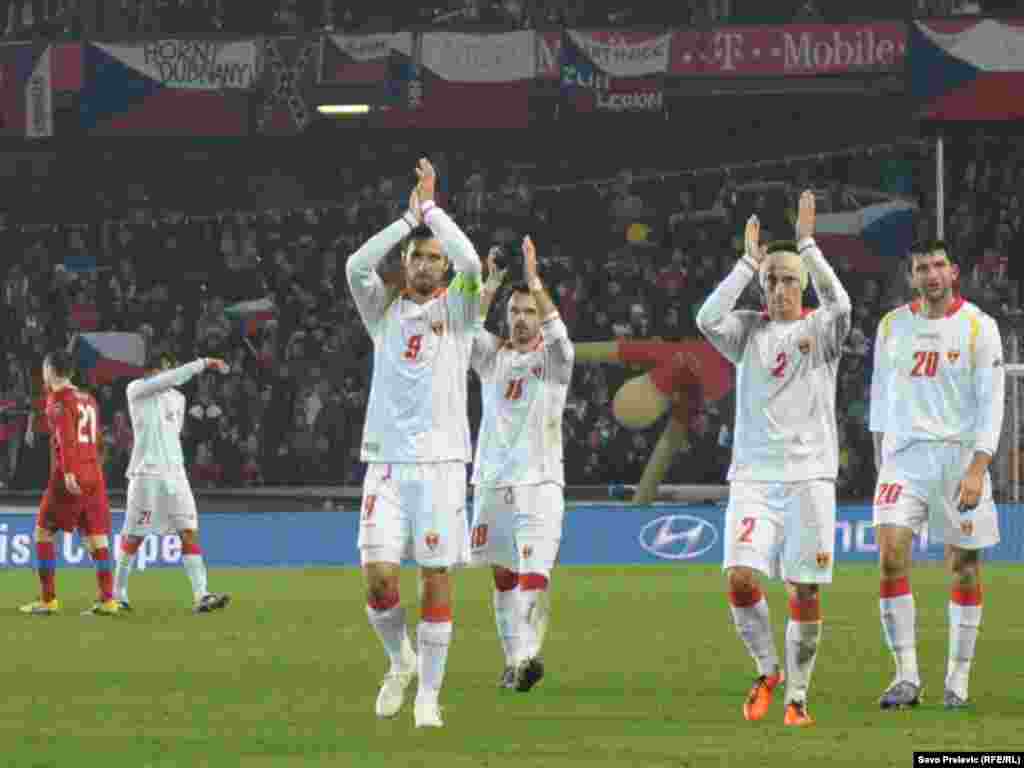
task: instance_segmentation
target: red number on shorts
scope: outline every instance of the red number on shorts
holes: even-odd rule
[[[150,523],[152,512],[149,510],[141,510],[138,515],[138,524],[144,526],[149,525]]]
[[[523,392],[523,388],[525,380],[524,378],[516,378],[509,381],[505,394],[505,400],[515,401],[521,399]]]
[[[421,348],[423,336],[421,335],[415,335],[408,338],[407,347],[403,355],[406,360],[413,361],[417,359]]]
[[[918,351],[913,354],[915,362],[914,366],[911,372],[911,377],[932,377],[936,376],[939,359],[939,354],[935,351]]]
[[[785,352],[780,352],[777,357],[776,362],[776,367],[771,370],[771,375],[776,378],[783,378],[784,376],[788,360]]]
[[[756,518],[750,517],[746,517],[740,520],[740,523],[742,530],[738,538],[738,543],[751,543],[752,541],[751,537],[756,523]]]
[[[875,502],[876,505],[890,505],[895,503],[900,496],[902,489],[902,485],[898,483],[880,483]]]
[[[365,500],[362,517],[364,521],[370,520],[374,512],[377,495],[368,495]]]
[[[486,545],[488,536],[488,525],[483,524],[473,527],[471,534],[471,547],[474,549],[478,549],[483,547]]]

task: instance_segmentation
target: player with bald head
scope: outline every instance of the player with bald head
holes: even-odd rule
[[[746,720],[760,720],[766,715],[777,685],[786,682],[785,725],[803,726],[814,723],[807,710],[807,695],[821,633],[820,585],[832,582],[835,517],[835,482],[838,472],[838,442],[835,410],[838,366],[843,342],[850,328],[851,306],[849,297],[813,239],[816,197],[808,190],[800,196],[796,242],[761,246],[759,221],[753,215],[746,225],[746,253],[700,308],[696,324],[712,345],[737,367],[734,455],[729,472],[730,496],[725,525],[724,563],[734,626],[758,667],[758,675],[742,709]],[[768,606],[759,584],[760,576],[784,578],[790,595],[790,620],[786,630],[785,671],[781,668],[773,637]],[[767,309],[762,312],[733,309],[741,294],[756,275],[763,290]],[[821,304],[814,312],[804,308],[803,294],[810,281]]]

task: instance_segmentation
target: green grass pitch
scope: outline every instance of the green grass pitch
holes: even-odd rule
[[[33,572],[9,569],[4,578],[2,628],[5,669],[0,703],[0,766],[116,768],[359,766],[566,768],[672,766],[910,766],[914,749],[1024,749],[1024,611],[1024,567],[986,566],[986,606],[971,690],[973,709],[953,714],[940,708],[947,644],[947,580],[941,568],[921,566],[913,575],[918,608],[918,639],[926,700],[915,712],[881,713],[875,702],[893,673],[877,619],[877,575],[874,567],[845,565],[823,597],[825,628],[809,703],[818,725],[800,730],[783,728],[780,696],[763,723],[745,723],[739,711],[754,670],[731,626],[719,568],[698,566],[563,568],[553,578],[553,615],[545,650],[548,677],[528,695],[496,689],[502,661],[491,612],[490,574],[478,569],[457,574],[455,634],[442,701],[446,726],[442,731],[415,731],[410,701],[394,721],[377,721],[373,701],[386,663],[366,619],[358,570],[213,570],[210,585],[233,593],[235,601],[224,613],[194,616],[188,610],[188,580],[178,568],[135,573],[130,584],[135,614],[108,619],[78,616],[93,594],[94,578],[87,570],[57,572],[63,616],[21,617],[14,608],[37,592]],[[768,593],[780,649],[787,604],[781,586],[772,583]],[[416,596],[415,574],[408,570],[401,585],[407,603]]]

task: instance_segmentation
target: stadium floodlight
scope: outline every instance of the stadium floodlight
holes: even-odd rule
[[[369,113],[371,108],[369,104],[324,104],[317,107],[317,111],[324,115],[364,115]]]

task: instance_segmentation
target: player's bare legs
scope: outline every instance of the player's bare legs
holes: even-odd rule
[[[519,598],[519,574],[500,566],[494,566],[493,571],[495,588],[493,600],[497,629],[505,657],[505,664],[502,676],[499,682],[501,688],[514,688],[516,667],[519,661],[521,634]]]
[[[399,589],[399,564],[372,562],[366,564],[363,569],[367,585],[367,615],[371,624],[381,641],[390,662],[390,668],[381,687],[376,704],[377,717],[394,717],[403,704],[405,690],[418,673],[416,656],[407,634],[405,608],[400,604]]]
[[[416,727],[442,727],[438,700],[443,681],[452,631],[451,586],[448,568],[421,568],[421,621],[418,627],[418,650],[419,684],[415,705]]]
[[[37,526],[34,533],[37,559],[37,569],[40,586],[40,599],[19,608],[22,613],[37,615],[49,615],[59,612],[59,604],[56,598],[55,583],[56,557],[55,532]]]
[[[916,650],[916,616],[915,603],[909,581],[912,559],[911,549],[913,532],[908,526],[880,525],[877,529],[881,581],[880,588],[880,614],[883,631],[888,646],[893,655],[896,667],[896,677],[879,701],[882,709],[896,709],[915,706],[919,703],[921,687]]]
[[[758,676],[743,706],[744,717],[748,720],[760,720],[765,716],[771,703],[775,687],[784,680],[772,632],[769,608],[761,589],[756,572],[748,567],[738,566],[727,569],[730,607],[737,633],[757,665]]]
[[[980,551],[963,549],[946,545],[946,561],[952,575],[951,596],[949,607],[949,651],[947,673],[944,688],[944,706],[949,709],[958,709],[967,706],[970,667],[973,659],[982,613],[982,590],[980,576]]]
[[[807,710],[807,695],[815,663],[822,630],[819,584],[795,584],[789,583],[787,587],[790,597],[790,618],[787,624],[785,644],[786,666],[786,706],[784,719],[785,725],[806,726],[814,723]]]

